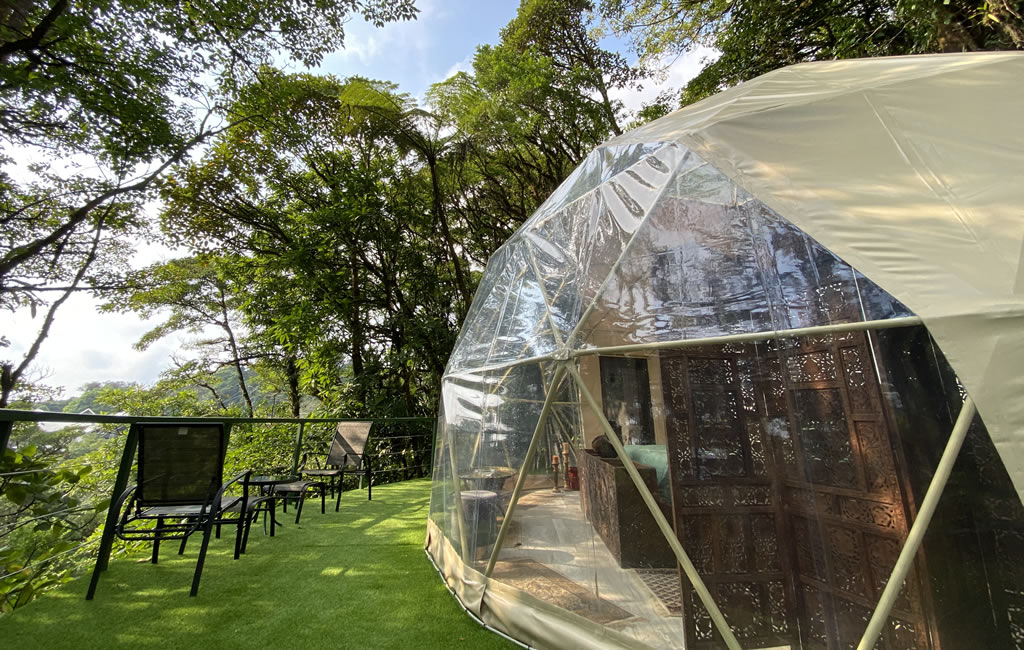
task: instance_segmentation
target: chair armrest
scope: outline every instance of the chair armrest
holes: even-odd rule
[[[243,486],[243,502],[248,494],[248,480],[253,470],[248,470],[238,475],[221,485],[211,504],[211,512],[219,512],[225,491],[229,487],[234,484],[241,482]]]
[[[302,457],[301,463],[297,470],[300,472],[307,468],[307,461],[311,459],[314,461],[314,465],[312,469],[324,469],[327,467],[326,460],[328,456],[328,453],[305,452]]]
[[[137,488],[139,484],[133,484],[126,489],[118,498],[115,503],[115,511],[119,513],[125,502],[133,493]]]

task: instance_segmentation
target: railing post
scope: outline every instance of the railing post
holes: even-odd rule
[[[92,600],[98,583],[99,574],[107,568],[113,542],[114,533],[118,515],[118,502],[121,495],[126,489],[138,443],[138,427],[134,422],[129,428],[118,472],[115,481],[101,539],[97,560],[86,596],[86,600]]]
[[[304,429],[304,422],[300,422],[298,428],[296,435],[291,468],[290,473],[294,475],[297,473],[300,458],[301,446],[303,441]]]

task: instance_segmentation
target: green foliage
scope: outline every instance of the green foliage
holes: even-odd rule
[[[171,0],[17,0],[0,7],[0,229],[0,309],[28,308],[34,316],[44,307],[37,334],[21,360],[0,360],[0,407],[7,405],[46,337],[58,309],[74,291],[107,289],[125,269],[133,247],[126,243],[152,235],[141,210],[162,174],[217,131],[210,123],[237,119],[220,110],[233,99],[239,87],[257,80],[260,67],[280,55],[310,66],[342,44],[345,19],[357,13],[375,25],[416,17],[413,0],[316,0],[294,3],[193,0],[185,4]],[[17,163],[18,174],[7,173]]]
[[[228,293],[239,299],[235,306],[246,329],[245,345],[252,350],[257,370],[350,415],[385,413],[397,404],[401,412],[413,413],[433,406],[412,381],[417,372],[439,378],[453,338],[452,293],[460,294],[452,247],[436,226],[437,200],[428,167],[437,163],[446,142],[430,130],[430,118],[387,85],[360,79],[343,82],[329,78],[266,72],[266,81],[243,92],[236,109],[258,116],[220,136],[202,161],[179,168],[165,186],[164,229],[173,240],[205,250],[219,250],[219,259],[232,259]]]
[[[54,462],[61,458],[60,450],[43,450],[32,444],[22,444],[16,449],[5,449],[0,462],[0,577],[0,613],[8,612],[31,601],[41,593],[65,583],[72,578],[73,568],[81,561],[76,553],[88,538],[103,510],[104,502],[93,502],[93,464],[86,462],[71,464]]]
[[[194,127],[190,113],[174,97],[196,98],[211,90],[208,85],[211,73],[228,86],[251,78],[258,65],[269,62],[278,51],[305,65],[315,65],[342,42],[345,19],[357,12],[376,25],[415,17],[412,0],[382,2],[349,0],[294,3],[195,0],[186,4],[165,0],[59,0],[16,3],[0,12],[0,97],[5,105],[3,133],[19,142],[88,153],[101,152],[103,156],[124,166],[171,154]]]
[[[723,0],[604,0],[601,9],[605,21],[616,33],[628,37],[641,57],[649,62],[691,51],[697,44],[716,49],[722,54],[689,83],[681,98],[685,105],[726,88],[782,66],[806,61],[938,52],[1013,49],[1024,49],[1024,20],[1019,2],[964,0],[835,0],[793,3],[782,0],[744,0],[736,3]]]

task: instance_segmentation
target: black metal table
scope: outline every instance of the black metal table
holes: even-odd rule
[[[323,485],[318,482],[305,480],[299,475],[295,474],[281,473],[275,474],[271,473],[264,475],[259,475],[251,478],[250,485],[259,485],[261,490],[266,490],[265,494],[271,495],[282,502],[285,512],[287,512],[287,502],[290,500],[298,502],[295,523],[299,523],[306,491],[313,487],[321,499],[321,510],[324,511],[325,501]]]
[[[267,474],[251,476],[248,482],[248,486],[257,488],[261,496],[270,501],[270,514],[271,518],[270,535],[274,536],[275,527],[284,525],[276,520],[276,504],[278,496],[275,492],[275,487],[279,484],[289,483],[299,479],[298,475],[290,474],[277,474],[269,473]]]

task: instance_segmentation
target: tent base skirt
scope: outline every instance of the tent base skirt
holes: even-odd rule
[[[459,555],[434,521],[428,520],[426,546],[427,553],[449,588],[466,611],[485,626],[521,644],[537,648],[560,647],[616,648],[630,648],[648,650],[652,647],[623,634],[548,603],[521,590],[487,577],[481,572],[465,564]]]

